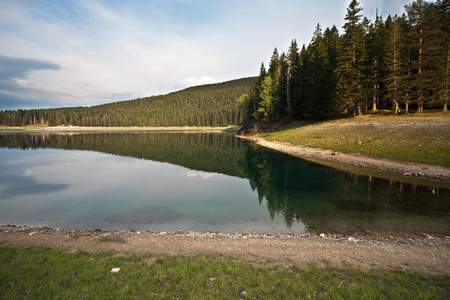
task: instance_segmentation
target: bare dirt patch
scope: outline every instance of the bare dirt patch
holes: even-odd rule
[[[450,269],[450,239],[426,236],[422,239],[370,237],[354,237],[330,235],[288,234],[271,235],[261,234],[198,233],[188,232],[172,232],[166,233],[122,231],[124,232],[90,231],[55,230],[48,228],[39,228],[4,226],[0,228],[0,242],[24,247],[33,246],[47,246],[57,249],[66,249],[70,252],[82,250],[94,253],[112,250],[120,252],[150,253],[153,261],[160,257],[179,255],[193,256],[201,253],[207,255],[219,255],[237,257],[244,260],[264,264],[276,264],[282,267],[295,265],[305,267],[313,263],[320,266],[333,265],[342,267],[353,266],[366,269],[393,268],[402,268],[419,270],[428,273],[448,273]]]

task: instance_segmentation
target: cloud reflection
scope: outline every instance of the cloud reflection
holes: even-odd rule
[[[185,175],[188,177],[194,178],[199,177],[203,179],[208,179],[213,177],[219,174],[215,173],[211,173],[198,171],[191,170]]]

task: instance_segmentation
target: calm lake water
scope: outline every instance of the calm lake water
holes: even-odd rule
[[[424,233],[439,236],[450,235],[450,189],[403,183],[372,177],[352,174],[258,147],[224,133],[137,132],[73,133],[0,133],[0,225],[12,224],[83,230],[88,229],[158,231],[205,231],[279,233],[310,233],[364,234],[406,236],[419,236]]]

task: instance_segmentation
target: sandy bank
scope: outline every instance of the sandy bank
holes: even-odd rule
[[[50,132],[76,132],[85,131],[89,132],[94,131],[156,131],[214,131],[233,130],[239,128],[234,125],[223,127],[208,127],[186,126],[155,127],[140,127],[136,126],[130,127],[95,127],[73,126],[35,126],[13,127],[4,126],[0,127],[0,131],[25,131]]]
[[[54,230],[49,228],[39,228],[4,226],[0,228],[0,242],[20,246],[46,246],[65,249],[71,252],[82,250],[93,252],[99,252],[111,250],[122,252],[150,253],[153,260],[168,255],[184,255],[191,256],[201,253],[208,255],[220,255],[237,257],[241,259],[258,263],[265,263],[269,261],[280,266],[289,266],[294,265],[305,267],[313,263],[322,266],[329,264],[342,267],[350,265],[366,269],[381,268],[401,268],[414,269],[429,273],[448,273],[450,269],[450,239],[425,236],[421,239],[413,239],[407,238],[401,239],[357,236],[353,237],[322,234],[318,236],[306,234],[281,234],[277,235],[255,234],[200,233],[190,232],[176,232],[162,233],[121,231],[123,232],[91,231]]]
[[[240,138],[254,142],[258,145],[279,151],[302,158],[310,158],[325,162],[332,162],[349,166],[380,171],[388,173],[392,173],[401,175],[406,178],[416,177],[435,180],[446,183],[450,183],[450,169],[445,167],[430,165],[415,163],[405,163],[393,161],[385,159],[377,159],[361,155],[353,154],[347,154],[335,151],[294,145],[287,143],[268,141],[259,137],[237,136]]]

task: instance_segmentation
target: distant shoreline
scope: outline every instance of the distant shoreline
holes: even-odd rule
[[[166,131],[203,131],[207,132],[212,131],[237,131],[240,127],[237,125],[233,125],[221,127],[211,127],[189,126],[180,126],[158,127],[140,127],[136,126],[128,127],[102,127],[98,126],[96,127],[74,126],[37,126],[32,125],[28,126],[17,126],[19,127],[1,126],[0,128],[0,132],[5,132],[9,131],[20,132],[26,131],[39,132],[98,132],[121,131]]]
[[[386,159],[378,159],[361,155],[351,154],[347,154],[336,151],[295,145],[278,141],[269,141],[261,137],[255,136],[243,136],[237,135],[237,137],[253,142],[261,146],[326,165],[335,168],[351,172],[356,172],[365,175],[370,175],[409,182],[428,181],[432,184],[441,185],[445,187],[449,187],[450,179],[450,169],[445,167],[415,163],[394,161]],[[95,127],[73,126],[42,126],[31,125],[15,127],[0,126],[0,132],[22,132],[45,133],[77,133],[100,132],[237,132],[241,126],[235,125],[231,125],[224,127],[175,126],[165,127]]]

